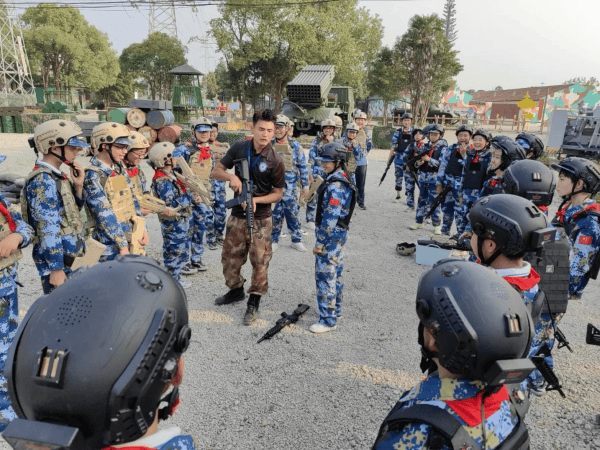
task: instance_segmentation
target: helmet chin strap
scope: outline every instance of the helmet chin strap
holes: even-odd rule
[[[73,163],[67,160],[65,156],[65,146],[60,147],[61,151],[61,155],[59,155],[51,151],[49,151],[49,155],[50,154],[58,159],[63,163],[73,168],[74,173],[75,177],[79,177],[79,171],[73,167],[73,164]]]
[[[438,352],[432,351],[425,348],[423,333],[424,329],[424,325],[420,321],[418,328],[418,343],[421,348],[421,358],[420,367],[423,373],[427,371],[431,366],[433,362],[433,358],[438,358]]]
[[[483,243],[484,239],[479,236],[477,236],[477,246],[479,258],[482,264],[485,265],[490,266],[497,258],[501,253],[501,251],[499,247],[489,258],[485,258],[483,254]]]

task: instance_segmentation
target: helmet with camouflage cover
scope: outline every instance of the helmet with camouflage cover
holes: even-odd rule
[[[325,128],[326,127],[336,127],[336,123],[334,119],[330,118],[326,118],[328,119],[324,119],[321,123],[321,129]]]
[[[352,131],[359,132],[360,130],[358,126],[355,122],[349,122],[346,127],[346,131]]]
[[[84,138],[78,137],[82,132],[81,128],[75,123],[67,120],[59,119],[53,119],[45,122],[35,127],[34,132],[34,140],[36,148],[41,154],[47,154],[53,146],[61,147],[67,145],[85,148],[89,147]]]
[[[340,128],[343,127],[343,119],[340,117],[334,114],[333,119],[335,123],[336,128]]]
[[[167,142],[162,142],[158,143],[155,143],[150,150],[149,155],[149,159],[155,168],[163,168],[168,160],[172,158],[175,150],[174,144]]]
[[[282,114],[278,114],[276,117],[275,124],[281,126],[289,126],[289,118],[286,116]]]
[[[129,137],[129,141],[130,143],[129,147],[129,151],[136,149],[147,149],[150,145],[146,137],[140,133],[136,131],[132,131]]]
[[[293,120],[290,118],[286,116],[287,122],[288,127],[293,128],[294,128],[295,124]]]
[[[203,132],[207,131],[211,131],[212,127],[212,123],[208,118],[202,117],[201,117],[191,120],[191,130],[193,134],[196,131]]]
[[[106,144],[111,145],[116,143],[129,146],[130,142],[129,137],[132,131],[123,125],[113,122],[106,122],[100,124],[93,128],[91,138],[92,151],[93,155],[97,155],[101,150],[101,145]]]
[[[359,119],[367,119],[367,114],[361,110],[355,110],[354,115],[354,120]]]

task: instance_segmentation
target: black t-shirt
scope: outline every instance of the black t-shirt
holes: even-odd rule
[[[240,178],[240,173],[238,168],[234,161],[241,159],[248,159],[248,153],[250,156],[249,166],[250,172],[250,178],[253,182],[255,188],[254,195],[258,197],[270,194],[274,188],[283,188],[285,184],[285,167],[283,162],[279,155],[275,153],[270,144],[265,147],[259,155],[254,150],[253,139],[249,141],[234,143],[219,162],[229,169],[235,166],[235,174]],[[255,219],[264,219],[271,216],[271,204],[257,204],[257,208],[255,214]],[[241,218],[245,217],[245,212],[239,205],[232,208],[232,215]]]

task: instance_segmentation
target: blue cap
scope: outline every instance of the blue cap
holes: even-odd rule
[[[211,125],[205,124],[198,124],[194,129],[194,131],[204,132],[207,131],[211,131],[212,128]]]
[[[316,157],[314,158],[316,161],[323,162],[334,162],[334,160],[330,157]]]
[[[175,148],[172,155],[174,158],[183,157],[186,149],[186,146],[183,144],[180,145],[175,147]]]
[[[6,158],[6,156],[4,155],[0,155],[0,163],[2,163]]]
[[[89,147],[90,145],[86,143],[86,142],[79,139],[79,137],[75,136],[73,137],[72,137],[67,141],[66,145],[85,148]]]
[[[128,137],[119,137],[121,138],[117,138],[114,142],[114,144],[129,145],[130,145],[130,142]]]
[[[528,141],[524,139],[520,138],[516,139],[517,143],[521,145],[524,149],[529,150],[531,147]]]

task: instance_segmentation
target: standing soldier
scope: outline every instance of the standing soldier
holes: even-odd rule
[[[359,130],[356,136],[352,141],[353,152],[356,160],[356,170],[355,174],[356,178],[357,196],[357,203],[360,209],[366,210],[365,201],[365,187],[367,171],[367,157],[372,148],[372,139],[371,134],[364,129],[367,117],[366,113],[358,110],[355,114],[355,124],[358,126]]]
[[[485,182],[479,198],[484,197],[489,195],[503,193],[502,180],[504,172],[513,162],[526,159],[526,154],[524,149],[515,141],[509,137],[500,135],[493,138],[491,142],[492,156],[488,172],[488,178]]]
[[[223,244],[223,238],[225,227],[227,213],[225,205],[226,197],[225,182],[214,179],[211,179],[211,192],[213,199],[213,205],[214,229],[214,237],[211,235],[206,237],[209,244],[214,242],[221,247]],[[212,123],[209,144],[212,149],[213,167],[215,162],[220,160],[223,155],[220,148],[221,144],[217,141],[218,131],[218,123]],[[227,146],[229,144],[222,144]]]
[[[406,201],[407,207],[405,212],[414,212],[415,208],[414,194],[415,186],[418,182],[417,175],[415,175],[415,171],[407,167],[408,161],[421,152],[424,145],[423,139],[424,135],[422,128],[414,128],[411,134],[412,143],[406,148],[406,153],[404,171],[404,180],[406,188]]]
[[[124,126],[116,123],[108,122],[96,126],[92,131],[92,149],[93,155],[90,166],[86,168],[83,188],[87,207],[91,217],[95,222],[92,237],[107,247],[101,260],[113,260],[117,254],[130,254],[130,243],[133,249],[147,245],[148,241],[148,235],[137,199],[133,193],[133,184],[122,164],[130,144],[129,138],[131,131]],[[143,229],[142,238],[138,240],[137,231]],[[133,238],[140,242],[132,242]]]
[[[228,220],[222,255],[223,272],[227,286],[230,290],[223,296],[217,298],[215,304],[222,305],[244,300],[245,296],[243,284],[245,280],[241,275],[241,269],[249,256],[252,267],[252,280],[248,291],[250,295],[243,323],[248,326],[256,320],[261,296],[266,294],[268,289],[268,267],[272,256],[271,241],[272,226],[271,205],[282,199],[285,182],[285,166],[280,157],[274,152],[271,144],[274,134],[276,118],[272,111],[267,109],[253,114],[252,140],[235,143],[213,169],[212,176],[217,180],[229,181],[229,186],[237,195],[241,194],[243,185],[240,179],[241,173],[237,162],[244,159],[248,162],[250,180],[243,180],[252,182],[255,191],[253,195],[254,221],[252,230],[248,230],[248,218],[242,205],[235,206]],[[235,174],[226,173],[236,165]]]
[[[413,116],[409,113],[404,113],[402,116],[402,126],[396,130],[392,137],[392,147],[388,159],[394,157],[394,161],[396,182],[395,188],[397,194],[395,199],[400,201],[403,182],[405,161],[407,152],[406,151],[412,140],[412,126]],[[414,184],[413,186],[413,196],[414,194]]]
[[[532,159],[537,160],[543,155],[544,151],[544,145],[540,138],[530,133],[522,132],[515,138],[517,142],[521,145],[526,152],[526,159]]]
[[[459,222],[463,219],[459,212],[460,206],[462,199],[462,179],[464,166],[461,162],[466,156],[473,131],[468,125],[462,125],[457,128],[456,133],[458,142],[449,147],[443,152],[436,180],[436,194],[440,195],[442,191],[446,186],[450,185],[451,187],[441,207],[443,216],[442,234],[449,235],[453,223],[456,218],[456,223],[457,229],[465,228]]]
[[[302,187],[301,196],[304,197],[308,194],[308,185],[309,181],[306,163],[305,156],[299,143],[296,140],[288,141],[288,121],[286,116],[278,115],[276,121],[274,134],[275,136],[272,143],[275,147],[279,145],[286,146],[292,158],[283,156],[285,168],[285,185],[282,200],[275,205],[272,215],[273,223],[273,229],[271,238],[273,251],[277,250],[284,217],[285,217],[288,229],[290,233],[292,241],[291,247],[301,252],[306,252],[306,249],[302,242],[302,236],[301,227],[299,219],[299,212],[297,182],[300,181]],[[274,150],[278,152],[277,148]]]
[[[0,324],[0,431],[4,430],[10,421],[17,417],[11,405],[7,387],[7,381],[4,374],[8,350],[17,331],[19,310],[18,305],[17,279],[18,261],[22,256],[21,249],[27,246],[34,239],[34,229],[22,219],[20,212],[0,194],[0,303],[1,307]],[[0,163],[6,159],[5,155],[0,155]]]
[[[75,160],[80,150],[89,146],[86,142],[78,137],[81,133],[80,127],[73,122],[58,119],[48,121],[37,126],[34,131],[34,139],[36,151],[42,154],[42,159],[37,160],[32,172],[26,177],[25,194],[22,198],[22,213],[34,230],[37,238],[33,248],[33,258],[40,275],[44,294],[50,293],[53,289],[66,281],[75,258],[83,255],[85,251],[84,233],[84,225],[79,212],[84,204],[83,196],[84,170]],[[73,184],[60,169],[63,163],[69,165]]]
[[[309,157],[308,164],[310,165],[309,174],[309,179],[310,183],[314,182],[319,175],[325,180],[326,174],[322,168],[319,160],[317,160],[318,150],[324,145],[335,141],[334,135],[336,130],[336,122],[332,119],[326,119],[321,122],[321,132],[312,142],[309,152]],[[313,200],[306,205],[306,214],[307,228],[314,230],[315,228],[315,214],[317,203],[317,196]]]
[[[141,162],[148,154],[149,143],[145,136],[136,131],[132,131],[129,137],[130,142],[129,149],[124,159],[125,167],[133,185],[135,195],[139,200],[144,194],[148,194],[150,191],[150,187],[147,182],[144,173],[140,166]],[[142,207],[141,210],[143,216],[147,216],[151,211]]]

